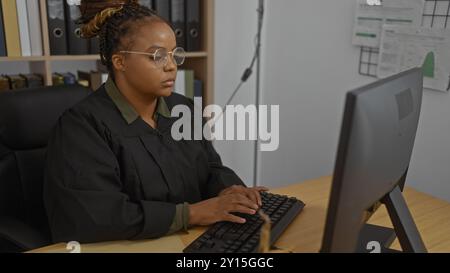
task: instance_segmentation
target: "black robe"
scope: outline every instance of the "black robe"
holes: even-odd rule
[[[54,242],[78,241],[83,243],[115,240],[155,238],[166,234],[175,216],[175,206],[184,202],[193,203],[216,196],[221,190],[234,184],[244,185],[240,178],[230,169],[222,165],[221,158],[208,140],[190,140],[175,141],[171,136],[171,126],[176,118],[158,117],[157,131],[139,118],[128,124],[103,87],[62,115],[49,142],[44,188],[44,200]],[[193,101],[175,93],[165,99],[169,109],[178,104],[184,104],[193,109]]]

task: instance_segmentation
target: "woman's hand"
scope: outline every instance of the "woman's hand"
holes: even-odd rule
[[[241,194],[246,196],[260,207],[261,205],[262,207],[262,202],[260,194],[261,191],[268,191],[268,188],[262,186],[258,187],[249,188],[239,185],[234,185],[225,189],[219,193],[219,196],[230,194]]]
[[[235,212],[249,214],[255,214],[258,208],[257,204],[246,196],[240,193],[230,193],[226,194],[223,194],[217,197],[206,200],[195,204],[189,205],[189,225],[210,225],[222,221],[227,221],[237,223],[245,223],[245,219],[232,214],[230,213]]]

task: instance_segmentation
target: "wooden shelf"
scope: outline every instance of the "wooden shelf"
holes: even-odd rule
[[[201,25],[201,31],[202,33],[200,42],[202,51],[196,52],[188,52],[186,61],[182,68],[194,70],[195,77],[204,82],[203,100],[205,105],[213,104],[213,84],[214,62],[213,58],[214,42],[213,36],[214,28],[214,10],[215,0],[200,0],[201,10],[200,9]],[[61,55],[59,56],[51,55],[50,49],[47,14],[46,0],[39,0],[40,4],[41,20],[42,36],[44,56],[18,57],[0,57],[0,64],[8,65],[7,62],[29,62],[30,66],[30,72],[44,75],[45,85],[52,85],[52,73],[61,71],[53,71],[52,62],[58,61],[100,61],[100,55]]]
[[[45,61],[45,57],[43,56],[32,56],[28,57],[0,57],[0,62],[8,62],[33,61]]]
[[[79,61],[100,60],[100,56],[98,55],[57,55],[53,56],[48,56],[48,60],[51,61]]]
[[[186,52],[186,57],[189,58],[204,58],[208,57],[208,53],[206,52],[188,52],[187,54]]]
[[[16,62],[19,61],[47,61],[45,60],[54,61],[76,61],[81,60],[79,61],[92,60],[100,60],[100,56],[96,54],[94,55],[65,55],[45,56],[41,56],[19,57],[0,57],[0,61]],[[206,52],[190,52],[186,53],[186,58],[204,58],[208,57],[208,53]]]

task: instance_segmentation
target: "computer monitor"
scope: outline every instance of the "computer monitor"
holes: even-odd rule
[[[368,211],[372,210],[380,202],[385,204],[402,248],[406,252],[426,252],[426,249],[402,195],[403,188],[409,165],[414,144],[421,108],[423,88],[423,76],[421,68],[415,68],[357,89],[347,93],[343,118],[327,214],[326,223],[322,244],[321,252],[356,252],[360,238],[360,234],[364,228]]]

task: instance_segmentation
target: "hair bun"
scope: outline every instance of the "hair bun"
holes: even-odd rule
[[[84,38],[88,38],[95,37],[100,31],[102,27],[109,18],[122,9],[125,4],[138,4],[138,0],[82,0],[79,7],[81,15],[79,22],[84,25],[81,28],[81,33]]]

